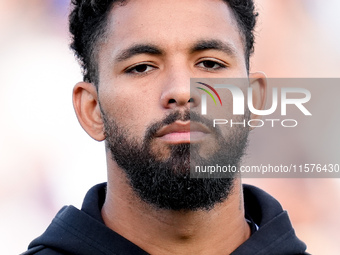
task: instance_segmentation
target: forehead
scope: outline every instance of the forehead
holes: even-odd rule
[[[129,0],[123,5],[115,5],[111,11],[108,19],[107,34],[108,41],[117,52],[123,48],[135,43],[143,42],[157,45],[162,43],[162,48],[168,48],[172,50],[178,50],[187,47],[199,40],[216,39],[224,41],[230,45],[233,45],[239,55],[244,55],[243,41],[234,16],[227,3],[221,0]]]

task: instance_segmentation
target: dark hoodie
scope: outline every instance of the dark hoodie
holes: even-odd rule
[[[97,185],[89,190],[84,200],[81,211],[72,206],[66,206],[61,209],[45,232],[39,237],[32,241],[28,250],[21,255],[35,254],[40,255],[76,254],[87,255],[105,254],[116,255],[141,255],[147,253],[137,246],[104,225],[101,215],[101,211],[105,198],[106,183]],[[297,238],[291,224],[287,214],[282,208],[278,201],[265,192],[255,187],[248,185],[243,185],[244,189],[244,198],[245,202],[246,218],[250,218],[253,225],[253,232],[249,239],[235,250],[232,255],[250,254],[255,255],[305,254],[306,245]]]

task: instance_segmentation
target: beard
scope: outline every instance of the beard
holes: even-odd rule
[[[190,178],[190,170],[194,165],[205,166],[223,165],[238,166],[247,146],[249,129],[243,127],[234,127],[230,129],[227,138],[223,138],[222,132],[218,127],[212,128],[212,121],[188,110],[185,112],[176,111],[166,116],[163,120],[153,123],[147,129],[142,142],[135,138],[131,138],[131,133],[126,129],[118,125],[116,121],[109,117],[102,111],[106,141],[106,147],[110,151],[112,158],[125,173],[130,185],[137,196],[143,201],[158,209],[194,211],[199,210],[210,210],[217,204],[225,201],[232,192],[236,174],[228,174],[228,178]],[[188,143],[167,145],[167,149],[170,153],[167,158],[160,158],[152,148],[156,133],[160,128],[180,120],[183,121],[193,121],[201,123],[209,127],[215,137],[216,147],[218,150],[209,157],[205,158],[199,155],[200,144],[190,144]]]

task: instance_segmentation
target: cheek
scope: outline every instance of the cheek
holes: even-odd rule
[[[216,105],[210,96],[207,96],[207,114],[208,115],[204,116],[212,121],[215,119],[228,120],[233,118],[233,98],[231,94],[225,90],[224,89],[223,93],[219,93],[222,102],[222,106],[216,97]]]
[[[246,79],[239,79],[235,80],[233,79],[224,83],[227,84],[233,84],[234,86],[233,92],[227,88],[220,89],[218,90],[220,94],[221,100],[223,104],[222,106],[218,104],[216,107],[212,106],[213,111],[212,112],[213,117],[223,119],[232,120],[230,119],[237,120],[242,120],[245,116],[237,112],[241,111],[246,114],[248,109],[247,100],[247,93],[248,83]],[[235,111],[236,115],[233,115]]]
[[[157,115],[155,111],[157,108],[157,104],[156,100],[152,100],[152,96],[144,91],[132,91],[120,90],[116,90],[106,91],[104,95],[101,99],[103,110],[112,118],[116,121],[119,126],[123,128],[128,130],[130,134],[136,137],[143,137],[146,129],[151,123],[155,121]]]

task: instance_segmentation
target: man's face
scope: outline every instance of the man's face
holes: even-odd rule
[[[107,39],[99,47],[98,63],[99,71],[99,87],[98,96],[105,124],[107,146],[120,167],[124,169],[134,189],[145,200],[161,208],[174,209],[188,209],[211,208],[214,203],[224,201],[232,184],[230,180],[189,180],[190,142],[198,156],[190,158],[202,164],[213,163],[223,157],[231,164],[237,164],[243,152],[246,143],[248,131],[239,129],[232,131],[216,131],[209,127],[206,120],[197,114],[200,110],[200,94],[190,94],[190,78],[216,78],[247,77],[243,43],[235,20],[228,6],[222,0],[177,0],[173,1],[161,0],[142,0],[134,1],[130,0],[124,6],[116,5],[110,13],[107,31]],[[203,186],[210,185],[212,190],[219,190],[213,185],[220,185],[220,194],[206,197],[195,197],[198,188]],[[216,147],[222,154],[207,159],[207,152]],[[153,189],[155,198],[150,198],[152,192],[145,189]],[[177,199],[169,201],[169,194]],[[188,197],[188,201],[183,203],[184,197]],[[193,200],[202,200],[201,204]],[[190,115],[195,117],[193,122]],[[210,193],[206,190],[202,193]]]

